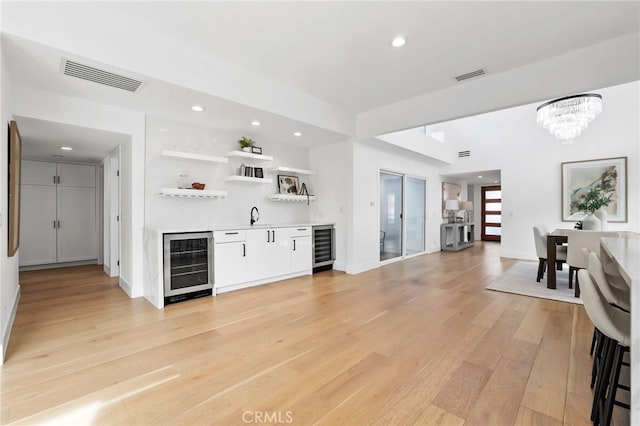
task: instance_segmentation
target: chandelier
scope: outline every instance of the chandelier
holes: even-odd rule
[[[589,93],[569,96],[553,100],[540,105],[537,109],[537,123],[541,125],[559,140],[563,143],[571,143],[596,117],[602,113],[602,96],[598,94]]]

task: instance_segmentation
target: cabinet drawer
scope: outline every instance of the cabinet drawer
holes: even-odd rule
[[[234,242],[245,241],[246,237],[245,230],[230,230],[226,231],[214,231],[214,243],[219,243]]]
[[[292,237],[307,236],[311,236],[312,229],[309,225],[309,227],[293,227],[288,229],[290,229],[290,233]]]

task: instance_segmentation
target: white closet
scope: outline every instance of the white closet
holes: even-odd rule
[[[22,194],[19,262],[20,266],[25,266],[97,260],[96,172],[94,166],[22,160]]]

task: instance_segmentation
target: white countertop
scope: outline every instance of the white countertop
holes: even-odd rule
[[[607,252],[618,264],[618,268],[626,282],[630,285],[631,291],[631,346],[635,349],[631,351],[631,419],[630,424],[640,424],[640,350],[636,349],[640,347],[640,309],[638,308],[640,305],[640,236],[636,235],[624,235],[619,238],[601,238],[601,245]]]
[[[336,225],[332,222],[321,222],[299,223],[283,223],[279,224],[267,223],[259,223],[259,222],[253,225],[222,225],[174,227],[145,227],[145,230],[160,233],[173,233],[196,232],[222,231],[231,230],[267,229],[274,228],[297,227],[319,226]]]

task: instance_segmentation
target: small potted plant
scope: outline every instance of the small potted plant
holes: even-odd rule
[[[253,139],[243,136],[242,138],[238,140],[238,142],[242,150],[247,152],[251,152],[251,148],[255,143]]]
[[[601,230],[606,223],[606,214],[602,208],[608,206],[613,199],[614,189],[612,185],[615,176],[607,173],[602,179],[600,183],[594,185],[587,193],[583,195],[575,205],[576,209],[583,212],[587,215],[582,222],[582,229],[587,230]],[[599,215],[605,217],[602,221],[596,212],[602,213]]]

